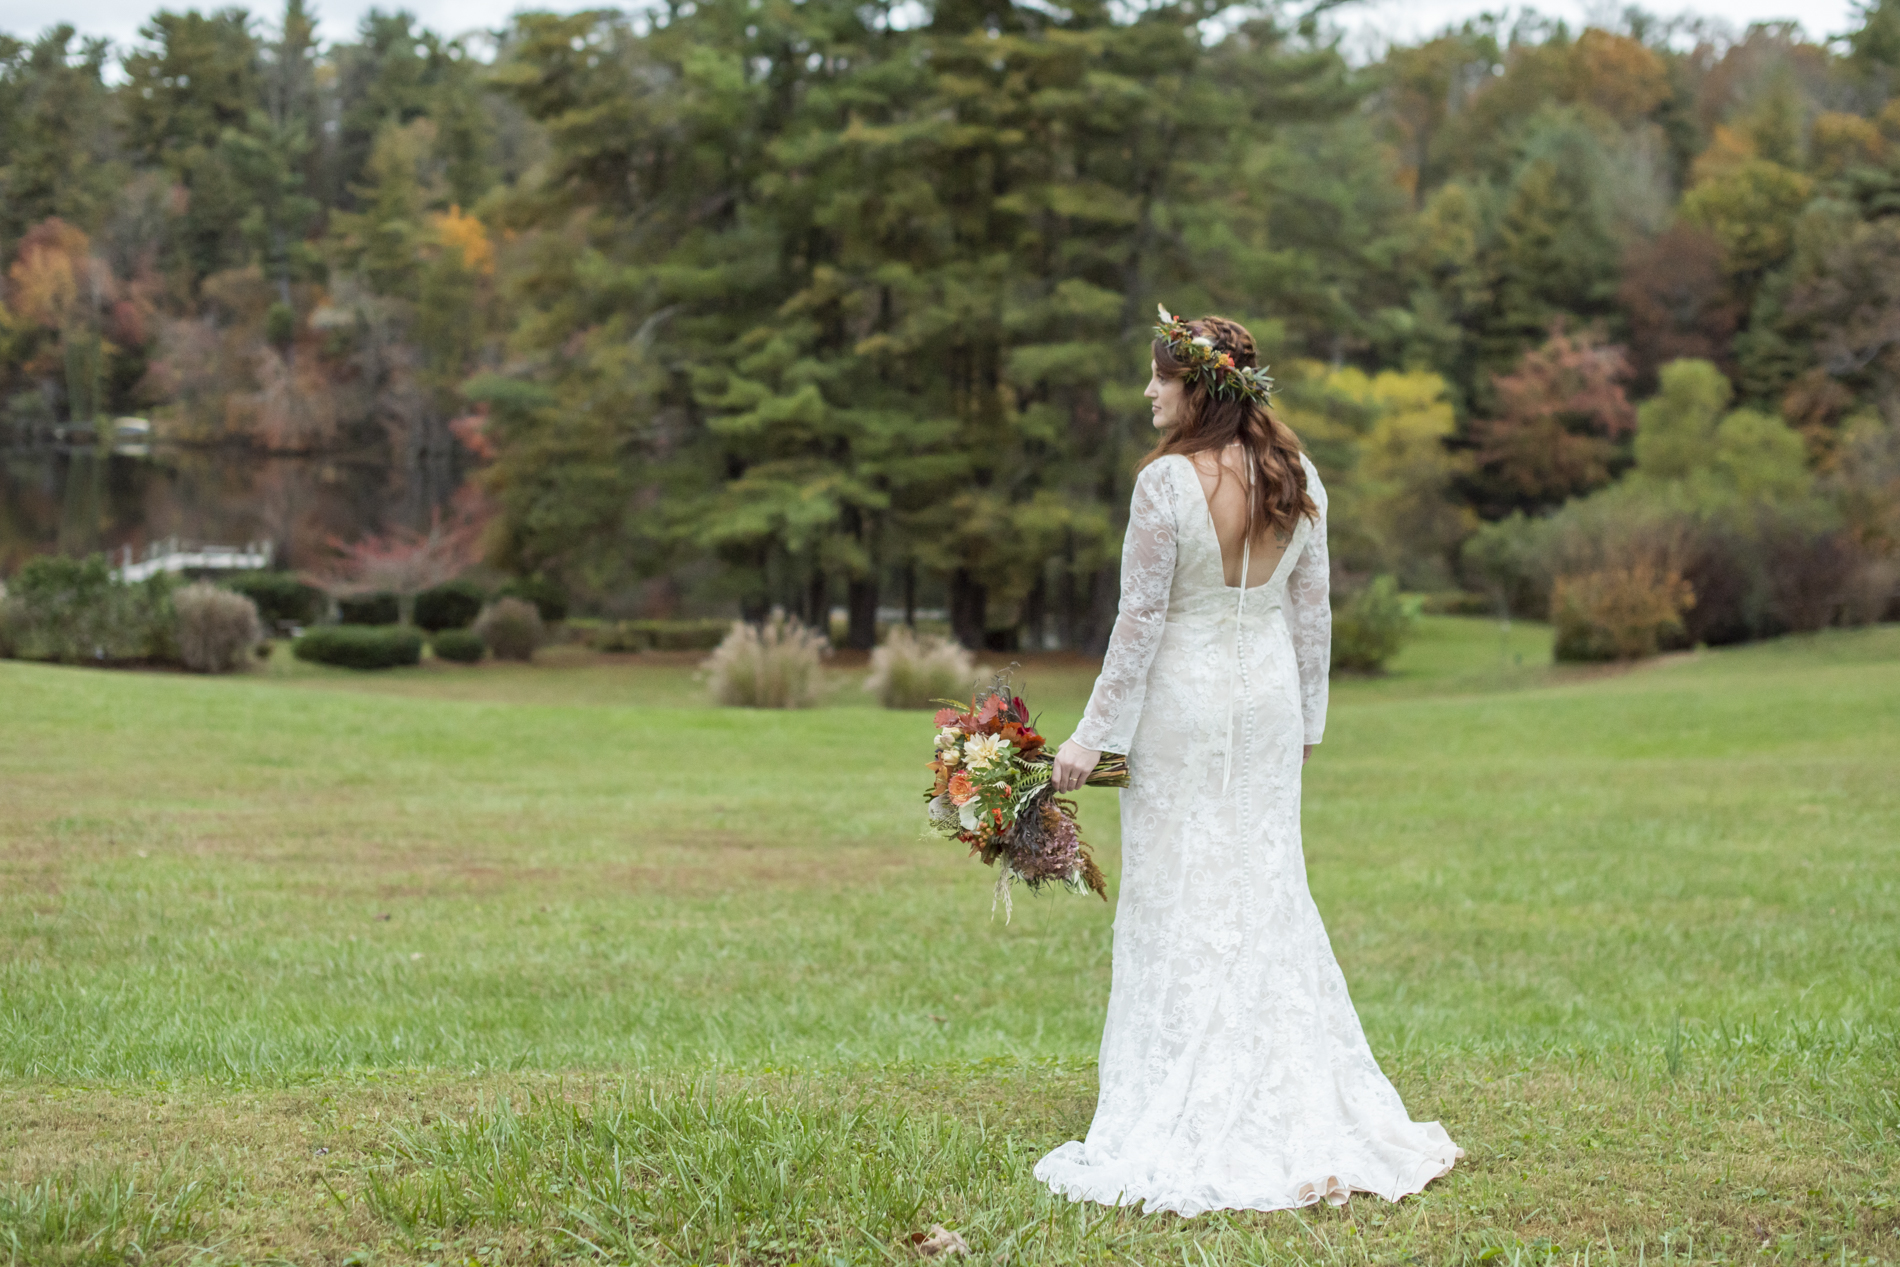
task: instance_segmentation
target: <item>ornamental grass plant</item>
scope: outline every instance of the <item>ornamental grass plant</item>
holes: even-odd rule
[[[545,630],[540,612],[533,603],[520,598],[502,597],[491,605],[474,624],[473,631],[499,660],[532,661],[535,652],[544,640]]]
[[[714,698],[721,706],[790,709],[810,707],[818,698],[821,660],[829,653],[829,643],[820,633],[790,619],[782,609],[774,609],[762,626],[737,621],[703,666]]]
[[[206,673],[232,672],[243,665],[250,650],[264,638],[256,604],[249,597],[201,580],[177,590],[172,599],[177,621],[176,633],[180,660],[190,670]]]
[[[906,625],[892,628],[884,643],[871,652],[871,668],[863,688],[876,696],[883,707],[890,709],[926,709],[943,699],[959,699],[968,694],[977,675],[973,655],[954,641],[930,634],[920,635]]]

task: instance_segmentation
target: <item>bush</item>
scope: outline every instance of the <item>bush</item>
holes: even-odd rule
[[[400,617],[400,603],[397,595],[385,592],[344,597],[338,599],[339,622],[344,625],[365,626],[385,626],[398,624]]]
[[[482,587],[470,581],[452,581],[417,594],[414,603],[414,623],[420,628],[431,633],[466,629],[478,618],[486,601],[486,594]]]
[[[176,613],[179,656],[186,669],[208,673],[226,673],[242,666],[248,652],[263,639],[257,606],[249,597],[201,580],[175,592],[172,601]]]
[[[521,599],[505,597],[499,599],[483,613],[474,626],[474,631],[498,659],[530,661],[542,641],[544,632],[541,616],[535,606]]]
[[[311,624],[323,618],[328,601],[323,592],[303,582],[294,573],[261,571],[234,575],[219,582],[223,587],[250,599],[255,606],[258,617],[269,628]]]
[[[1558,578],[1553,587],[1551,605],[1555,636],[1554,658],[1561,661],[1631,660],[1656,654],[1663,636],[1683,631],[1682,615],[1696,603],[1693,588],[1679,573],[1643,562]]]
[[[638,620],[614,622],[590,633],[586,641],[594,649],[607,652],[681,651],[710,651],[719,646],[730,631],[731,621],[712,619],[708,620]]]
[[[1332,670],[1369,673],[1382,673],[1388,661],[1400,651],[1417,624],[1418,603],[1401,595],[1393,577],[1381,574],[1333,613]]]
[[[31,560],[19,571],[0,607],[0,640],[11,655],[24,659],[68,663],[176,662],[177,654],[171,578],[162,574],[132,586],[114,580],[104,555],[95,555],[83,561],[54,555]]]
[[[419,664],[423,641],[419,632],[407,627],[337,625],[312,628],[295,642],[293,652],[298,659],[343,667],[367,670]]]
[[[812,705],[818,692],[820,660],[830,652],[825,636],[788,619],[783,611],[776,608],[762,627],[735,621],[726,637],[704,664],[714,697],[721,705],[768,708],[797,708]]]
[[[486,645],[479,634],[467,629],[446,629],[436,634],[432,641],[432,650],[437,658],[458,663],[475,663],[480,661],[486,653]]]
[[[864,683],[865,690],[875,694],[886,709],[924,709],[943,698],[959,698],[968,693],[976,674],[972,654],[953,641],[932,635],[917,636],[910,628],[901,625],[893,628],[882,645],[871,654],[871,670]]]
[[[544,577],[520,578],[505,583],[497,592],[497,597],[519,599],[533,604],[543,622],[557,623],[567,618],[568,600],[565,591],[556,583]]]

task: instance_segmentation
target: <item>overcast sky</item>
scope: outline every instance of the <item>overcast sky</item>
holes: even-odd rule
[[[68,0],[53,6],[42,0],[0,0],[0,30],[21,37],[35,35],[53,20],[70,22],[85,34],[104,35],[122,43],[135,40],[138,24],[157,8],[221,7],[227,0],[113,0]],[[1384,42],[1414,40],[1490,10],[1522,8],[1477,0],[1358,0],[1335,13],[1348,34],[1349,46],[1363,57]],[[600,6],[601,1],[523,5],[519,0],[314,0],[323,39],[346,38],[364,12],[373,7],[410,9],[429,27],[450,34],[499,25],[517,8],[548,8],[569,11]],[[1850,27],[1853,0],[1707,0],[1687,5],[1661,0],[1645,7],[1664,17],[1687,12],[1716,18],[1739,29],[1754,21],[1799,19],[1811,37],[1836,36]],[[1578,24],[1616,14],[1624,5],[1596,0],[1541,0],[1536,11]],[[278,7],[274,0],[258,0],[246,6],[268,19]]]

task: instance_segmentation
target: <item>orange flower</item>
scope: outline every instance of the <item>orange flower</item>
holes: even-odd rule
[[[960,770],[950,779],[947,791],[953,804],[960,807],[977,797],[978,790],[969,778],[967,772]]]
[[[1044,738],[1029,727],[1013,720],[1004,724],[998,732],[1000,736],[1010,742],[1016,755],[1023,756],[1033,752],[1045,745]]]

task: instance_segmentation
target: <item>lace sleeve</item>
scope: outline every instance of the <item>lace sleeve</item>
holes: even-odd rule
[[[1312,745],[1322,741],[1328,703],[1332,621],[1330,602],[1330,565],[1327,542],[1327,496],[1312,462],[1302,455],[1308,486],[1319,513],[1316,521],[1311,524],[1303,550],[1287,577],[1287,616],[1300,678],[1305,742]]]
[[[1166,479],[1166,462],[1151,464],[1136,481],[1122,556],[1120,601],[1106,656],[1083,718],[1071,738],[1086,748],[1125,754],[1130,747],[1142,708],[1149,670],[1163,634],[1177,554],[1176,517],[1172,491]]]

